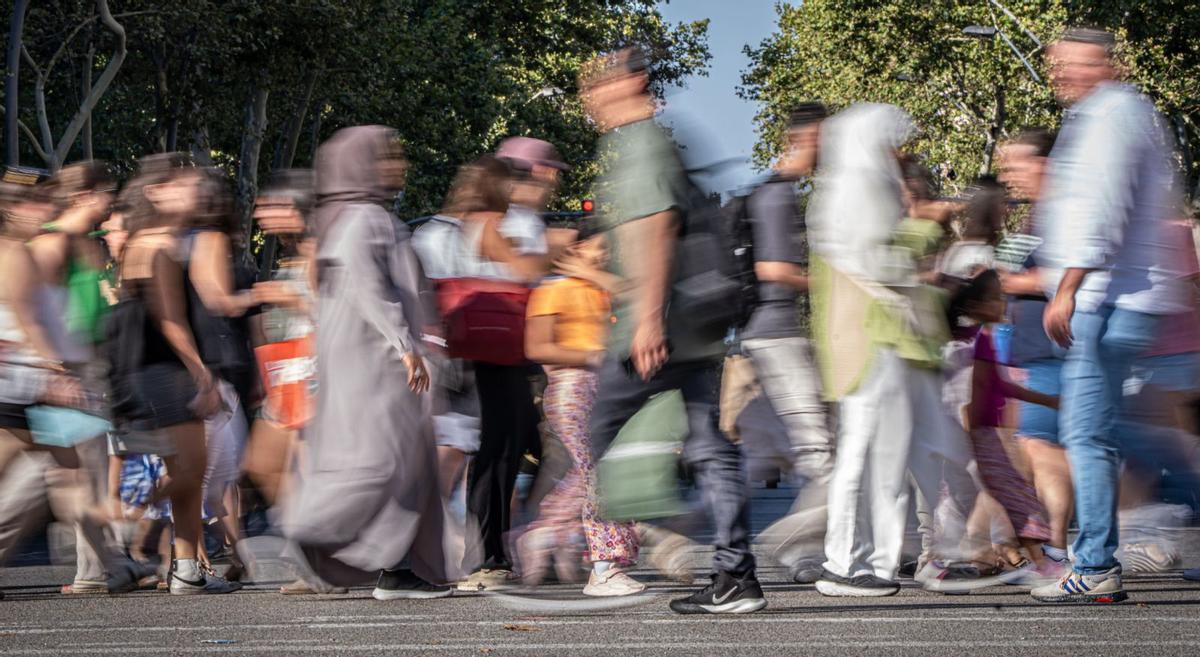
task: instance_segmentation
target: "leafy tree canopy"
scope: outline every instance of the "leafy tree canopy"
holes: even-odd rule
[[[765,166],[778,152],[781,121],[792,106],[804,100],[821,100],[836,109],[857,101],[889,102],[911,112],[923,131],[914,146],[929,159],[950,193],[958,190],[984,168],[986,146],[995,121],[998,90],[1004,95],[1004,113],[998,125],[1001,139],[1025,126],[1056,126],[1061,115],[1048,86],[1042,44],[1048,44],[1069,24],[1104,26],[1118,34],[1120,58],[1128,80],[1146,92],[1173,123],[1180,146],[1181,162],[1194,181],[1200,152],[1200,49],[1195,46],[1200,31],[1200,3],[1195,0],[952,0],[889,0],[883,3],[866,0],[804,0],[795,4],[777,4],[778,30],[758,45],[745,48],[753,63],[744,74],[740,95],[761,102],[755,159]],[[999,34],[990,39],[971,38],[962,31],[970,26],[998,27],[1028,59],[1042,82],[1036,81]]]
[[[260,173],[287,163],[288,142],[295,144],[295,166],[309,165],[315,143],[344,126],[377,122],[399,129],[413,164],[404,212],[413,216],[436,209],[458,165],[493,148],[502,137],[521,133],[555,142],[569,162],[581,164],[569,174],[559,205],[573,208],[588,192],[597,167],[588,163],[598,135],[584,118],[575,93],[575,71],[587,59],[624,41],[648,44],[659,57],[659,78],[664,86],[704,72],[708,62],[707,21],[675,25],[664,22],[653,0],[292,0],[283,3],[261,0],[113,0],[107,4],[127,34],[128,54],[113,82],[91,114],[94,154],[127,172],[144,153],[173,149],[196,149],[233,173],[238,170],[244,141],[251,129],[250,99],[263,90],[268,91]],[[19,116],[29,131],[21,146],[22,164],[45,166],[30,137],[40,140],[42,118],[56,136],[80,107],[83,77],[104,70],[115,36],[96,24],[94,0],[33,1],[26,15],[23,39],[30,61],[43,70],[53,58],[56,66],[45,74],[43,115],[39,116],[34,80],[39,74],[27,62],[20,70]],[[0,11],[11,16],[14,0],[5,0]],[[69,159],[82,154],[82,138]]]

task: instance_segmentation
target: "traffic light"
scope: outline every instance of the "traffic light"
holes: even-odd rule
[[[590,214],[594,212],[595,208],[595,204],[593,199],[584,199],[581,203],[581,211],[586,214]]]

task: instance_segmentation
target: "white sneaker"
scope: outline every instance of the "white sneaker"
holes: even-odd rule
[[[465,579],[458,583],[457,590],[467,592],[495,591],[513,588],[513,572],[505,569],[482,569],[471,574]]]
[[[1117,603],[1127,600],[1127,595],[1123,589],[1120,566],[1116,566],[1107,572],[1091,575],[1084,575],[1071,570],[1056,581],[1034,589],[1030,592],[1034,599],[1043,602],[1070,602]]]
[[[615,597],[633,595],[645,590],[645,585],[631,577],[619,568],[611,567],[602,574],[591,573],[588,583],[583,590],[584,595],[596,597]]]
[[[242,584],[237,582],[230,582],[216,574],[202,571],[199,580],[191,581],[182,579],[177,572],[171,572],[169,589],[172,595],[223,594],[235,592],[242,588]]]

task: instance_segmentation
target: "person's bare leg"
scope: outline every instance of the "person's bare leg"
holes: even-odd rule
[[[1036,566],[1040,568],[1045,561],[1045,556],[1042,549],[1043,541],[1036,539],[1020,538],[1019,542],[1030,560]]]
[[[93,495],[86,472],[80,468],[62,467],[51,467],[46,474],[49,501],[55,516],[64,521],[74,523],[79,530],[78,534],[83,538],[99,560],[104,570],[111,576],[120,575],[128,562],[111,549],[105,531],[107,517],[95,506]]]
[[[26,430],[0,428],[0,476],[5,472],[10,462],[19,454],[32,446],[32,434]]]
[[[466,454],[457,448],[445,446],[437,446],[437,453],[439,476],[439,488],[443,498],[449,498],[452,494],[456,484],[462,475],[466,461]]]
[[[296,439],[296,431],[277,426],[261,418],[253,423],[243,459],[243,470],[259,488],[268,503],[274,506],[282,493],[281,489],[292,459],[292,445]]]
[[[966,530],[961,547],[963,556],[965,560],[981,563],[994,564],[998,546],[993,540],[992,526],[997,513],[1003,514],[1003,508],[985,491],[981,490],[977,496],[975,505],[967,519]]]
[[[120,484],[124,466],[124,456],[116,455],[109,455],[107,475],[108,479],[107,514],[112,522],[121,522],[124,518],[120,489]]]
[[[168,485],[175,527],[174,560],[198,559],[202,545],[202,493],[201,489],[207,458],[203,423],[196,421],[173,426],[166,429],[171,437],[176,450],[175,454],[164,459],[171,477]]]
[[[1051,538],[1046,543],[1051,547],[1066,550],[1068,533],[1074,502],[1070,467],[1067,460],[1065,450],[1040,439],[1022,438],[1021,445],[1029,460],[1033,465],[1033,482],[1039,498],[1046,509],[1050,526]]]
[[[238,485],[228,485],[225,489],[221,507],[222,511],[218,516],[218,524],[220,528],[224,545],[228,547],[229,553],[230,568],[226,571],[225,578],[231,581],[240,581],[246,572],[245,564],[241,559],[237,549],[240,538],[240,527],[238,521],[240,517],[240,497]]]

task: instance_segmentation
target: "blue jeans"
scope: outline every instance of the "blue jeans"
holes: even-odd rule
[[[1060,413],[1060,441],[1066,449],[1073,475],[1079,535],[1074,545],[1075,571],[1084,574],[1102,573],[1116,566],[1115,552],[1118,547],[1117,501],[1121,456],[1120,443],[1115,427],[1122,400],[1123,383],[1130,373],[1135,359],[1152,344],[1156,335],[1158,316],[1119,309],[1113,306],[1103,306],[1094,312],[1077,312],[1070,323],[1075,340],[1068,352],[1062,375],[1062,397]]]

